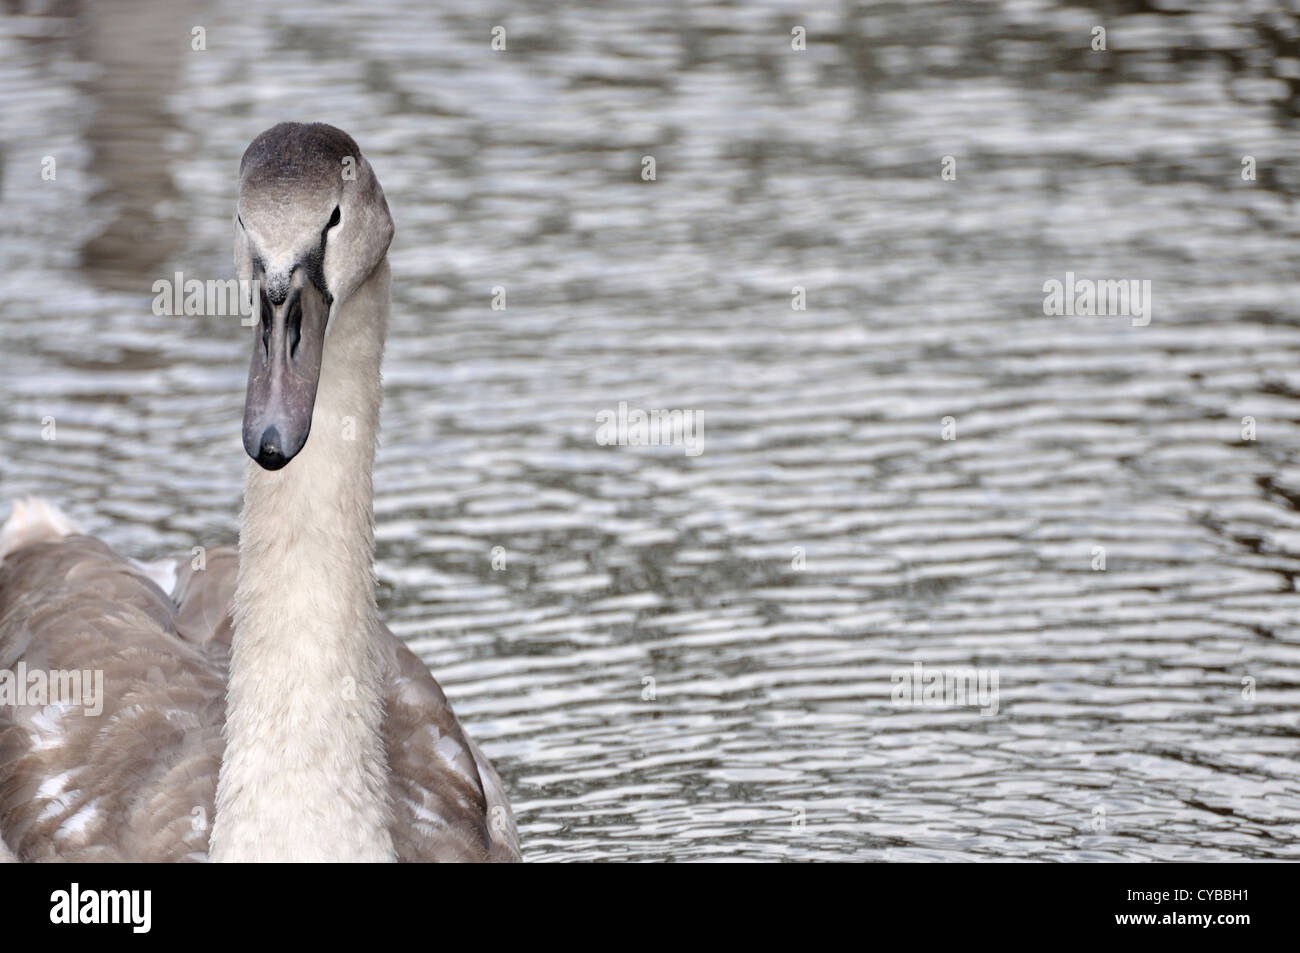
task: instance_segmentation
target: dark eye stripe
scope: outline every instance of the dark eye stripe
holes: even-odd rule
[[[341,211],[338,205],[334,210],[327,226],[326,225],[326,230],[335,226],[341,221]]]

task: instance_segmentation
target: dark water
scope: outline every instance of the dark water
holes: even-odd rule
[[[155,317],[150,286],[161,277],[228,277],[236,162],[250,138],[279,119],[320,119],[350,130],[376,167],[398,222],[384,440],[376,475],[383,610],[438,676],[511,788],[527,859],[904,859],[1205,860],[1300,857],[1300,305],[1300,125],[1300,21],[1266,4],[845,3],[811,13],[790,4],[473,4],[185,5],[135,1],[106,5],[8,3],[0,20],[0,337],[0,496],[41,491],[114,544],[143,556],[233,540],[243,462],[239,431],[248,334],[232,319]],[[1152,318],[1044,316],[1043,283],[1066,275],[1151,281]],[[997,673],[998,711],[894,705],[892,676],[914,665]],[[704,450],[599,445],[596,415],[619,405],[702,413]],[[1094,25],[1107,27],[1107,52],[1089,48]],[[491,50],[492,26],[506,26],[507,51]],[[792,26],[807,27],[807,50],[791,50]]]

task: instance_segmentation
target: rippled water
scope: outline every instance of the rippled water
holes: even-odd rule
[[[239,433],[248,333],[230,319],[154,317],[151,286],[160,277],[228,277],[236,162],[253,135],[281,118],[320,119],[350,130],[376,167],[398,222],[384,436],[376,475],[382,608],[438,676],[511,788],[527,859],[1212,859],[1300,857],[1300,595],[1300,228],[1300,21],[1258,4],[1108,3],[1106,13],[1042,2],[847,4],[808,14],[774,1],[727,4],[430,4],[26,3],[0,14],[0,293],[0,496],[42,491],[112,543],[143,556],[233,540],[244,458]],[[1042,283],[1066,275],[1151,280],[1153,319],[1044,316]],[[702,413],[705,451],[598,445],[595,415],[620,404]],[[920,662],[930,668],[997,672],[999,710],[895,706],[891,676]],[[1097,24],[1108,28],[1108,51],[1089,49]],[[791,50],[792,26],[807,27],[807,50]],[[506,26],[507,51],[490,49],[496,24]],[[956,158],[957,179],[940,178],[942,156]]]

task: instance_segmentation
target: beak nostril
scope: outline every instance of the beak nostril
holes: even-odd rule
[[[301,302],[298,298],[293,304],[288,315],[287,330],[289,357],[295,357],[301,337],[302,311]]]
[[[264,290],[261,295],[260,306],[261,334],[263,364],[269,360],[269,343],[271,331],[273,312],[272,306]]]

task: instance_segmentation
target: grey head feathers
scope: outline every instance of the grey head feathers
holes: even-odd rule
[[[345,132],[328,124],[282,122],[261,133],[248,146],[241,160],[240,169],[241,188],[272,182],[292,184],[330,179],[338,175],[346,157],[359,158],[360,151],[355,141]]]
[[[395,228],[382,190],[370,164],[350,135],[328,124],[282,122],[263,132],[248,146],[241,160],[236,221],[235,263],[239,278],[258,279],[272,304],[282,303],[289,292],[293,272],[300,267],[330,303],[347,299],[385,256]]]

